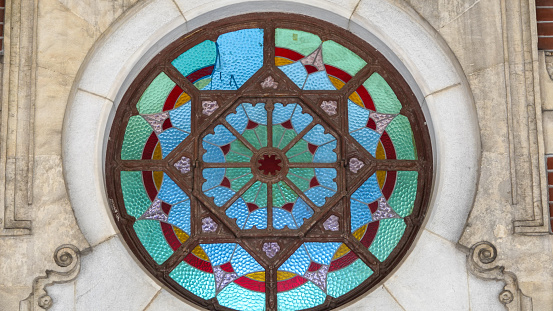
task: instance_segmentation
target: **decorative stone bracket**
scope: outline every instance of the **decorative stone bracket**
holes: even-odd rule
[[[472,246],[467,257],[467,266],[473,275],[485,279],[504,281],[506,284],[503,291],[499,295],[499,301],[506,306],[509,311],[529,311],[533,310],[532,301],[531,297],[524,295],[518,286],[518,282],[514,273],[505,270],[505,267],[496,265],[494,267],[493,263],[497,257],[497,250],[494,245],[489,242],[479,242]]]
[[[54,284],[65,283],[74,280],[80,271],[80,252],[75,246],[66,244],[57,248],[54,254],[54,260],[58,266],[62,268],[61,271],[46,270],[46,276],[42,276],[35,278],[31,294],[26,299],[21,301],[19,311],[26,311],[47,310],[52,307],[53,301],[45,289],[45,287]]]

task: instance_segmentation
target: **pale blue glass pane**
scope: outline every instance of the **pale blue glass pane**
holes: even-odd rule
[[[337,145],[337,141],[335,140],[331,142],[318,147],[313,157],[313,162],[316,163],[332,163],[337,161],[337,156],[334,150],[336,149]]]
[[[249,211],[246,205],[246,204],[242,198],[238,198],[226,211],[226,215],[231,218],[236,219],[236,223],[239,228],[243,228],[247,219],[249,215]]]
[[[260,208],[250,213],[250,215],[245,226],[245,229],[250,229],[254,227],[254,226],[259,229],[266,229],[267,227],[267,209],[265,208]]]
[[[234,191],[225,187],[217,187],[213,189],[206,192],[204,193],[209,197],[214,197],[214,201],[217,206],[221,206],[229,200],[235,193]]]
[[[279,311],[293,311],[306,309],[314,307],[324,303],[326,298],[326,294],[312,282],[308,282],[303,285],[299,287],[289,291],[283,292],[277,294],[277,303]]]
[[[303,88],[305,90],[337,90],[329,79],[326,71],[319,71],[308,75],[307,79]]]
[[[314,213],[314,212],[300,197],[296,202],[292,211],[292,213],[298,225],[299,226],[303,225],[304,221],[304,219],[309,219]]]
[[[172,278],[179,284],[189,291],[195,295],[207,300],[213,298],[215,295],[215,280],[213,274],[204,272],[197,269],[191,266],[185,262],[182,262],[168,275]]]
[[[190,199],[180,203],[173,206],[172,207],[168,216],[168,222],[174,225],[185,232],[190,235]]]
[[[206,86],[205,89],[218,90],[235,90],[244,84],[263,64],[263,29],[243,29],[223,34],[217,39],[218,57],[215,63],[215,67],[210,85]]]
[[[207,142],[209,142],[218,146],[223,146],[235,140],[236,138],[227,128],[222,125],[217,125],[214,129],[215,134],[209,134],[205,136],[203,140]]]
[[[303,86],[307,77],[307,72],[305,68],[299,61],[294,63],[278,67],[281,70],[301,89]]]
[[[220,185],[224,177],[225,173],[225,168],[207,168],[202,171],[203,176],[206,180],[202,186],[202,191],[206,191],[216,186]]]
[[[290,119],[297,105],[295,104],[289,104],[285,106],[284,105],[280,103],[276,103],[274,106],[273,117],[273,124],[279,124],[284,122]]]
[[[243,311],[261,311],[265,310],[266,303],[265,300],[265,293],[261,293],[248,290],[240,286],[235,283],[231,283],[226,287],[217,295],[217,299],[220,305],[233,309]]]
[[[316,205],[320,207],[320,206],[324,205],[326,201],[325,198],[333,196],[335,193],[335,191],[332,191],[319,186],[317,187],[312,188],[305,192],[306,196]]]
[[[315,172],[317,179],[321,185],[330,188],[334,190],[337,190],[337,186],[335,181],[334,180],[337,176],[337,174],[336,169],[332,168],[315,168]]]
[[[313,121],[313,117],[310,115],[306,113],[302,113],[302,107],[298,105],[293,114],[291,120],[293,127],[297,134],[298,133],[299,133],[304,129]]]
[[[312,261],[325,265],[329,265],[336,251],[342,243],[338,242],[332,243],[320,243],[313,242],[309,243],[304,243],[310,256]]]
[[[297,228],[291,213],[285,210],[278,208],[273,208],[273,226],[277,229],[282,229],[288,226],[288,228],[293,229],[297,229]]]
[[[330,134],[324,134],[325,130],[323,126],[319,124],[316,124],[303,138],[303,139],[312,144],[317,145],[321,145],[336,139]]]
[[[348,100],[348,118],[349,132],[362,128],[366,127],[368,122],[369,114],[369,110],[361,107],[350,100]]]
[[[371,155],[375,156],[377,146],[380,139],[380,135],[376,132],[368,128],[364,128],[349,134],[360,143]]]
[[[235,129],[240,133],[242,134],[246,128],[248,121],[245,111],[242,105],[239,105],[236,109],[236,113],[229,114],[226,118],[226,121]]]
[[[351,232],[354,232],[362,226],[370,222],[371,222],[372,218],[370,209],[367,205],[355,200],[350,200],[351,204],[350,210],[351,212]]]
[[[240,276],[255,272],[265,271],[263,267],[245,250],[239,245],[238,245],[235,250],[231,260],[231,263],[236,273]]]
[[[256,104],[255,106],[249,103],[244,103],[241,105],[245,108],[248,118],[255,122],[259,124],[267,125],[267,112],[265,109],[265,104],[261,103]]]
[[[360,187],[352,194],[352,198],[356,199],[367,204],[372,203],[383,195],[382,194],[379,185],[376,178],[376,174],[373,174],[368,180],[363,183],[361,187]]]
[[[188,50],[172,61],[172,65],[180,71],[185,77],[194,72],[200,69],[214,64],[216,59],[216,44],[212,41],[207,40],[199,44]]]
[[[202,249],[203,249],[209,258],[210,262],[211,262],[212,266],[218,266],[223,264],[229,262],[236,246],[236,244],[228,243],[222,244],[201,244]]]
[[[188,134],[175,128],[170,128],[158,135],[161,144],[162,154],[164,158],[188,136]]]
[[[286,260],[284,264],[279,267],[278,270],[291,272],[300,275],[304,275],[308,268],[311,262],[308,254],[303,245],[302,245]]]
[[[191,132],[191,100],[183,105],[169,112],[170,116],[171,124],[172,122],[173,127],[178,128],[189,133]]]
[[[359,259],[358,259],[350,265],[342,269],[329,273],[327,279],[327,294],[335,298],[339,297],[349,292],[358,286],[373,274],[373,271],[367,266]]]
[[[225,161],[225,157],[221,149],[220,148],[209,143],[203,142],[202,145],[206,152],[203,156],[203,161],[211,163],[224,163]]]
[[[163,181],[157,197],[163,201],[172,205],[185,200],[189,199],[187,195],[175,184],[173,180],[172,181],[164,172],[163,177]]]

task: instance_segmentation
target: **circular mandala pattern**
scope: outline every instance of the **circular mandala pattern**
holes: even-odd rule
[[[263,13],[247,15],[212,23],[171,44],[147,65],[126,92],[115,116],[106,153],[106,180],[113,216],[126,242],[144,266],[171,290],[198,305],[213,310],[327,310],[351,301],[383,280],[409,250],[424,219],[432,180],[432,151],[424,117],[415,96],[400,75],[374,48],[343,29],[305,16]]]

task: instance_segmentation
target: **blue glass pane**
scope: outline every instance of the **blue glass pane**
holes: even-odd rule
[[[235,140],[236,138],[227,128],[222,125],[217,125],[214,129],[215,134],[209,134],[205,136],[203,140],[218,146],[223,146]]]
[[[376,174],[373,174],[368,180],[363,183],[361,187],[360,187],[353,193],[351,197],[367,204],[371,203],[382,196],[380,188],[376,178]]]
[[[231,263],[235,272],[240,276],[255,272],[265,271],[261,265],[245,250],[239,245],[238,245],[235,250],[231,260]]]
[[[236,244],[230,243],[226,243],[222,244],[201,244],[202,249],[203,249],[209,258],[210,261],[213,266],[218,266],[223,264],[229,262],[234,251],[236,247]]]
[[[354,232],[362,226],[368,223],[372,220],[371,212],[369,206],[354,199],[350,200],[351,204],[350,211],[351,209],[351,231]]]
[[[380,135],[376,132],[368,128],[362,128],[349,134],[356,140],[369,152],[374,156],[376,151],[377,146],[380,139]]]
[[[245,111],[243,106],[239,105],[236,109],[236,113],[229,114],[226,118],[226,121],[235,129],[240,133],[242,134],[246,128],[246,127],[248,123],[248,118]]]
[[[171,124],[172,122],[173,127],[178,128],[189,133],[191,132],[191,103],[190,101],[185,104],[169,112],[170,116]]]
[[[325,134],[325,129],[322,125],[318,124],[317,124],[307,133],[306,134],[303,138],[304,139],[308,142],[315,145],[321,145],[329,142],[335,140],[334,136],[330,134]]]
[[[228,188],[224,187],[217,187],[213,189],[206,192],[205,191],[206,196],[210,197],[214,197],[214,201],[217,206],[221,206],[227,202],[235,193],[235,192]]]
[[[163,181],[161,187],[157,196],[161,200],[170,204],[175,204],[182,201],[189,199],[187,195],[174,183],[174,181],[165,174],[163,176]]]
[[[335,191],[327,189],[319,186],[317,187],[312,188],[305,192],[306,196],[316,205],[320,207],[320,206],[324,205],[326,201],[325,199],[334,195]]]
[[[247,115],[249,119],[256,123],[260,124],[267,125],[267,112],[265,108],[265,104],[261,103],[256,104],[255,106],[249,103],[245,103],[241,105],[245,108],[245,110]]]
[[[172,206],[172,207],[168,216],[168,222],[174,225],[183,231],[190,235],[190,199],[183,202]]]
[[[224,163],[225,161],[225,157],[223,152],[219,147],[209,143],[203,142],[202,145],[206,152],[203,156],[203,161],[211,163]]]
[[[296,104],[287,104],[285,107],[284,105],[280,103],[276,103],[274,106],[273,117],[273,124],[279,124],[284,122],[290,119],[293,113],[297,106]]]
[[[161,144],[162,154],[164,158],[188,136],[189,134],[175,128],[170,128],[158,135]]]
[[[330,142],[318,147],[313,157],[313,162],[316,163],[332,163],[337,161],[337,156],[335,151],[337,147],[337,141],[335,140],[331,142]]]
[[[254,227],[254,226],[259,229],[266,229],[267,227],[267,210],[266,208],[262,208],[254,211],[250,213],[250,215],[245,226],[245,229],[250,229]]]
[[[226,211],[226,215],[232,219],[236,219],[236,223],[239,228],[243,228],[247,219],[249,215],[249,211],[246,205],[246,204],[242,198],[238,198]]]
[[[310,115],[306,113],[302,113],[302,107],[298,105],[296,109],[295,109],[291,120],[293,127],[296,132],[296,133],[300,133],[303,130],[313,121],[313,117]]]
[[[274,228],[279,229],[279,230],[285,228],[286,226],[291,229],[297,229],[295,222],[291,213],[285,210],[278,208],[273,208],[273,224]]]
[[[329,265],[336,251],[342,243],[311,243],[304,243],[310,256],[312,261],[325,265]]]
[[[211,189],[221,184],[225,174],[225,168],[207,168],[202,171],[203,178],[206,179],[206,180],[202,186],[202,191],[206,191]]]
[[[307,71],[301,62],[296,62],[288,65],[280,66],[279,69],[282,70],[301,90],[303,87],[308,74]]]
[[[337,90],[329,79],[327,74],[326,71],[319,71],[309,75],[306,80],[303,89],[306,90]]]
[[[304,219],[309,219],[314,213],[314,212],[302,199],[298,199],[296,202],[292,211],[292,213],[298,225],[299,226],[303,225],[304,221]]]
[[[318,182],[323,186],[331,189],[336,191],[337,189],[337,185],[335,181],[333,180],[337,177],[337,173],[336,169],[332,168],[315,168],[315,172]]]
[[[304,246],[302,244],[285,262],[285,263],[280,266],[278,270],[291,272],[300,275],[304,275],[310,265],[311,261],[307,252]]]
[[[365,109],[366,108],[361,107],[350,100],[348,100],[348,118],[349,132],[363,128],[367,126],[369,115],[369,110]]]

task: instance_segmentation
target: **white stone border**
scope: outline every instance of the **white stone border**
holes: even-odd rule
[[[93,247],[117,234],[109,212],[104,183],[103,158],[110,124],[118,104],[130,83],[147,63],[168,44],[188,31],[217,19],[252,12],[264,11],[298,13],[325,20],[349,30],[379,49],[407,80],[420,102],[431,131],[435,161],[434,189],[431,201],[431,210],[424,231],[456,244],[473,203],[479,173],[480,153],[479,131],[475,107],[468,84],[459,64],[439,34],[410,7],[399,5],[390,0],[312,0],[280,1],[210,0],[200,1],[176,0],[150,0],[140,2],[109,28],[88,54],[75,81],[66,111],[63,135],[63,165],[69,195],[80,229]]]

